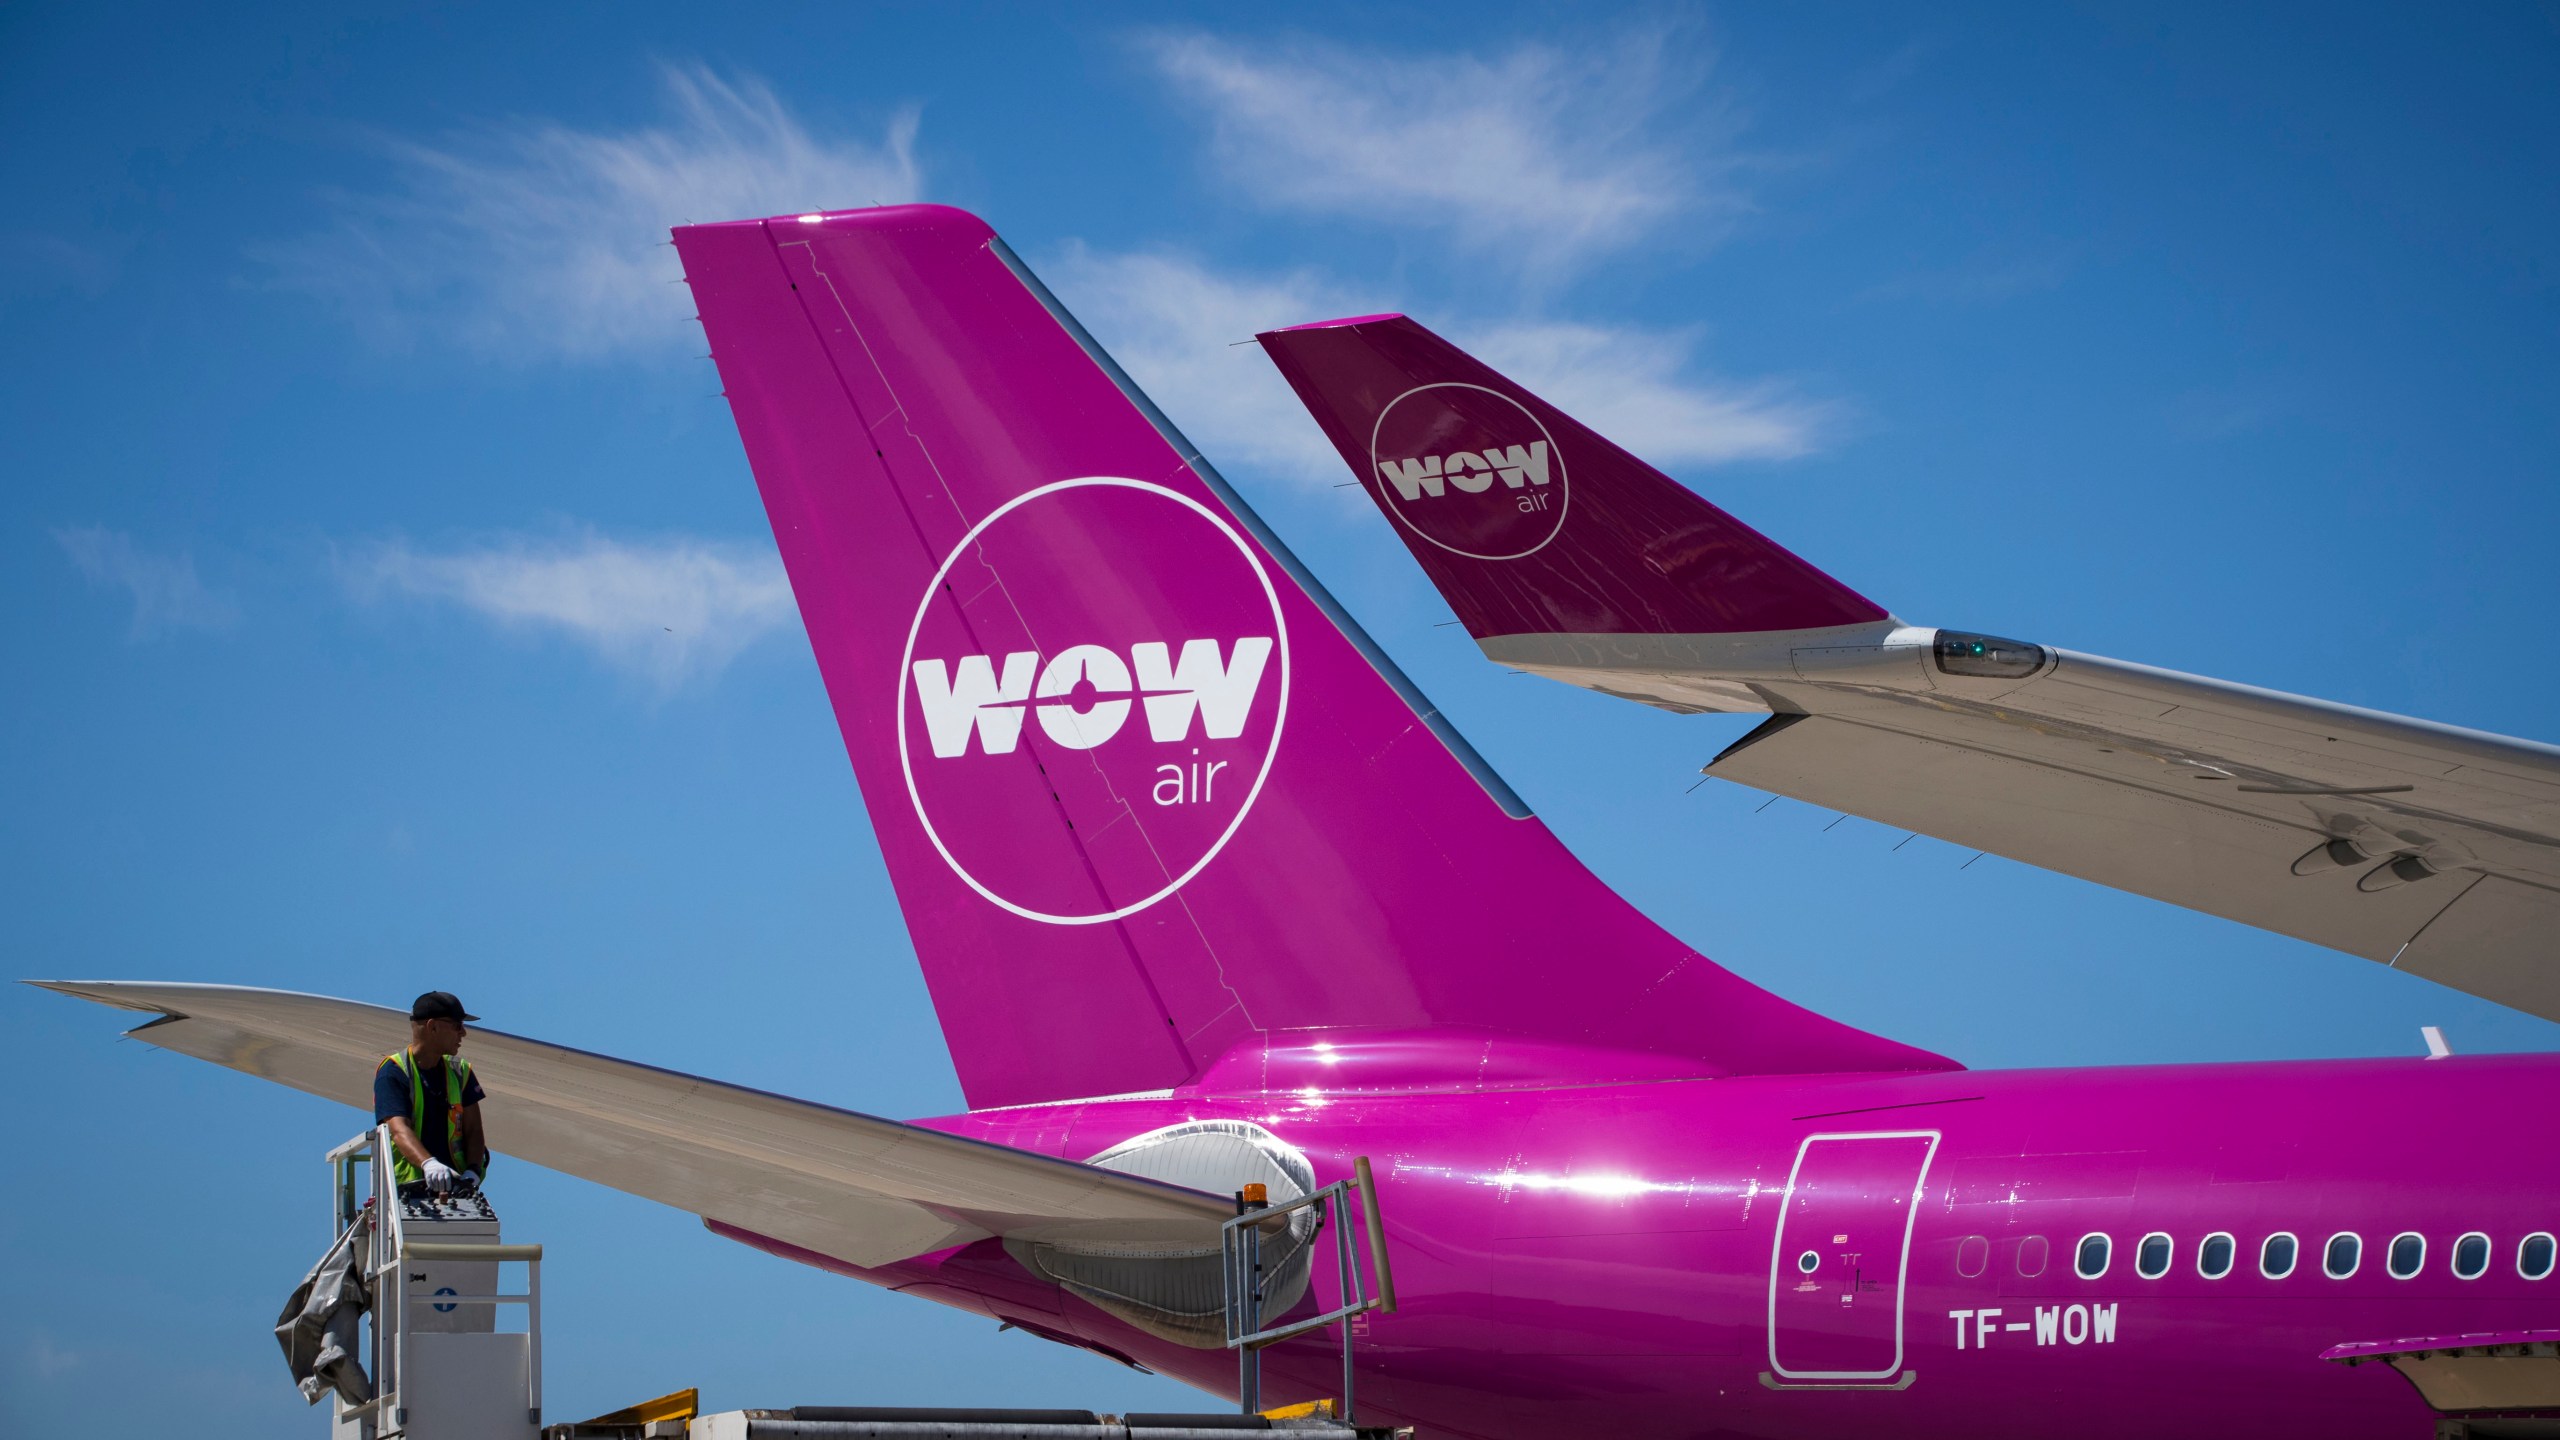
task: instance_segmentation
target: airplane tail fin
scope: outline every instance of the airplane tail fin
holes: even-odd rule
[[[1469,631],[1479,641],[1506,636],[1671,634],[1719,636],[1892,625],[1886,611],[1406,316],[1378,315],[1289,327],[1257,337]]]
[[[684,227],[674,237],[969,1103],[980,1108],[1183,1085],[1240,1042],[1277,1030],[1462,1028],[1686,1060],[1701,1074],[1943,1068],[1951,1062],[1808,1013],[1733,976],[1664,933],[1590,875],[1507,789],[981,220],[945,207],[911,206]]]

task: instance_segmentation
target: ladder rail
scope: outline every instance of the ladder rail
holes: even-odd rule
[[[375,1215],[374,1332],[378,1357],[375,1410],[370,1428],[376,1438],[405,1432],[405,1408],[398,1403],[405,1380],[407,1321],[402,1267],[406,1240],[393,1163],[394,1141],[388,1122],[376,1126],[373,1150],[373,1207]],[[392,1423],[387,1429],[380,1422],[387,1413]]]
[[[1355,1372],[1353,1319],[1374,1310],[1392,1313],[1396,1307],[1382,1219],[1375,1195],[1375,1183],[1368,1156],[1355,1157],[1352,1176],[1278,1205],[1248,1205],[1240,1195],[1238,1214],[1223,1223],[1221,1230],[1227,1348],[1239,1352],[1239,1407],[1248,1414],[1260,1411],[1260,1350],[1338,1322],[1342,1327],[1342,1422],[1353,1423]],[[1318,1314],[1280,1325],[1263,1324],[1263,1236],[1285,1227],[1289,1216],[1302,1209],[1315,1210],[1320,1228],[1330,1217],[1337,1272],[1337,1306]],[[1361,1218],[1375,1291],[1365,1290],[1351,1235],[1354,1207]]]

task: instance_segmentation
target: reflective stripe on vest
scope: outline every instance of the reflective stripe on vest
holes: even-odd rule
[[[456,1054],[444,1062],[447,1121],[447,1148],[456,1171],[468,1168],[469,1157],[464,1153],[462,1132],[463,1098],[471,1073],[469,1063]],[[424,1148],[425,1100],[420,1072],[410,1048],[385,1055],[385,1061],[396,1064],[408,1080],[411,1098],[409,1119],[420,1144]],[[395,1147],[391,1153],[396,1183],[404,1186],[422,1182],[424,1172]]]

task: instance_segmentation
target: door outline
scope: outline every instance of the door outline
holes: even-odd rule
[[[1822,1132],[1804,1137],[1790,1170],[1774,1230],[1770,1261],[1766,1331],[1767,1351],[1772,1374],[1781,1380],[1813,1382],[1891,1380],[1899,1376],[1904,1358],[1908,1271],[1917,1216],[1942,1132],[1937,1130],[1903,1130],[1880,1132]],[[1777,1308],[1788,1217],[1802,1165],[1812,1145],[1819,1142],[1924,1138],[1929,1143],[1912,1186],[1895,1286],[1892,1364],[1873,1371],[1795,1371],[1787,1369],[1778,1358]]]

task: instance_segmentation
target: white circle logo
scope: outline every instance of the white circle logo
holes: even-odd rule
[[[927,839],[956,876],[987,901],[1026,919],[1069,926],[1117,921],[1166,899],[1206,868],[1242,824],[1268,778],[1288,707],[1291,661],[1279,595],[1259,555],[1220,513],[1177,491],[1131,478],[1088,477],[1047,484],[1015,497],[973,525],[936,570],[912,620],[897,682],[898,749],[907,792]]]
[[[1558,534],[1570,504],[1564,457],[1537,416],[1511,397],[1483,386],[1442,381],[1409,389],[1385,405],[1372,428],[1370,481],[1383,507],[1407,529],[1442,550],[1480,560],[1512,560],[1536,553]]]

